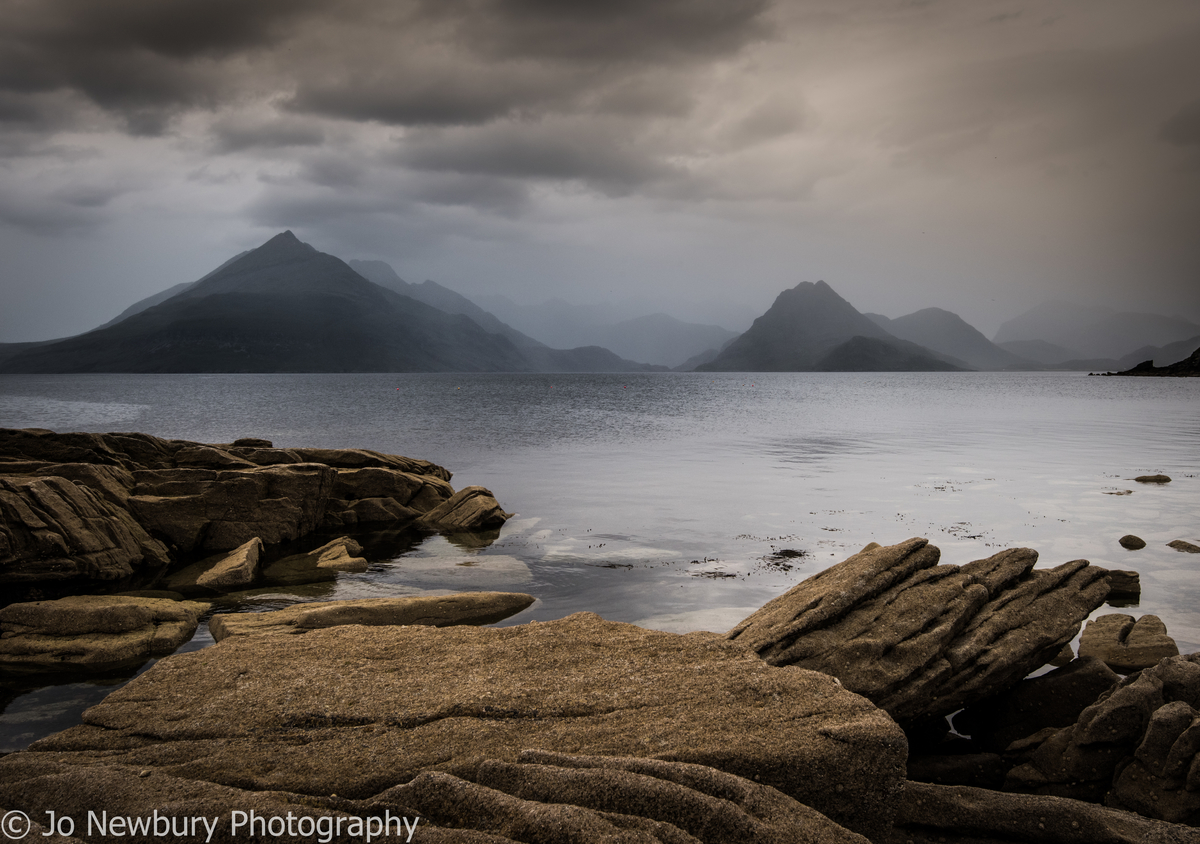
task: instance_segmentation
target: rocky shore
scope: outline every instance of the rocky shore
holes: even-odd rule
[[[1091,618],[1075,657],[1069,647],[1120,578],[1081,559],[1039,569],[1035,550],[1013,548],[965,565],[946,565],[925,538],[869,546],[768,603],[726,633],[667,634],[580,613],[549,622],[483,627],[530,605],[532,595],[485,593],[309,603],[270,612],[213,614],[214,647],[168,656],[84,713],[82,723],[0,759],[0,809],[7,825],[27,816],[48,841],[136,840],[164,840],[152,827],[161,818],[193,825],[168,840],[238,841],[597,842],[1200,842],[1200,655],[1180,655],[1157,617],[1109,614]],[[487,491],[454,492],[440,467],[374,452],[281,450],[254,440],[212,447],[130,435],[64,435],[7,431],[2,492],[6,584],[89,590],[147,570],[189,594],[80,595],[13,602],[0,610],[0,661],[29,669],[72,661],[81,668],[170,651],[191,634],[213,595],[279,573],[354,571],[363,551],[351,537],[325,538],[364,514],[395,513],[397,523],[449,530],[490,530],[505,516]],[[205,448],[250,466],[183,466]]]

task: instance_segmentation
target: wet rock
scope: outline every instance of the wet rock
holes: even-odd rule
[[[1008,688],[1054,657],[1074,637],[1082,620],[1102,603],[1107,593],[1106,571],[1079,559],[1052,569],[1033,570],[1038,555],[1030,549],[1013,549],[961,566],[936,566],[940,553],[924,539],[914,538],[898,545],[867,549],[812,577],[772,601],[731,630],[727,638],[750,648],[770,664],[799,666],[836,676],[846,687],[871,699],[900,721],[950,713]]]
[[[50,669],[79,668],[98,670],[145,661],[151,657],[169,654],[193,636],[201,614],[209,609],[209,604],[158,599],[114,596],[71,596],[57,600],[12,604],[0,610],[0,662],[24,668]]]
[[[972,705],[953,716],[954,730],[971,737],[989,750],[998,752],[1006,750],[1013,742],[1033,735],[1049,727],[1059,728],[1073,725],[1084,710],[1122,679],[1102,661],[1094,657],[1082,657],[1065,666],[1043,675],[1023,680],[1010,689],[996,696]]]
[[[1132,616],[1121,614],[1107,614],[1088,622],[1080,639],[1079,653],[1081,657],[1095,657],[1100,659],[1116,672],[1127,674],[1155,665],[1162,658],[1179,655],[1177,645],[1169,635],[1162,621],[1156,615],[1145,615],[1135,621]]]
[[[1128,534],[1121,537],[1118,541],[1120,545],[1128,550],[1140,550],[1146,546],[1146,542],[1138,536],[1132,534]]]
[[[233,636],[276,634],[303,634],[311,630],[353,624],[369,626],[392,625],[423,625],[439,627],[461,624],[474,625],[491,624],[512,616],[532,605],[535,599],[531,596],[517,593],[477,592],[440,596],[402,597],[304,603],[273,611],[257,613],[226,613],[213,616],[208,627],[217,642]]]
[[[496,528],[503,524],[510,515],[503,511],[490,491],[480,486],[469,486],[457,492],[447,500],[422,516],[420,521],[426,525],[444,530],[486,530]]]
[[[1109,592],[1109,599],[1140,599],[1141,588],[1140,583],[1140,575],[1137,571],[1129,570],[1113,570],[1108,570]]]
[[[159,776],[248,790],[369,799],[428,770],[472,781],[484,760],[514,763],[524,750],[595,756],[627,756],[707,766],[772,787],[869,838],[888,829],[892,805],[903,782],[907,745],[903,734],[887,715],[822,673],[770,666],[744,649],[721,639],[650,631],[582,613],[561,620],[500,628],[339,626],[291,636],[234,636],[214,648],[168,657],[85,713],[83,724],[0,759],[0,804],[41,798],[25,786],[32,766],[98,775],[97,766],[151,771],[150,781]],[[64,812],[90,796],[62,794]]]
[[[227,592],[253,584],[259,575],[260,559],[264,549],[262,541],[255,537],[232,551],[212,556],[181,570],[170,577],[167,583],[167,590],[184,593],[205,592]]]
[[[1136,482],[1147,484],[1163,484],[1171,482],[1171,478],[1165,474],[1142,475],[1134,478]]]
[[[341,537],[307,553],[285,557],[267,566],[263,572],[263,579],[269,582],[283,585],[309,583],[335,579],[337,571],[354,572],[365,572],[369,566],[367,560],[360,556],[363,547],[350,537]]]
[[[908,779],[914,782],[936,783],[943,785],[957,785],[997,789],[1002,786],[1009,767],[1000,755],[993,753],[976,753],[915,756],[910,756],[907,768]]]
[[[163,544],[150,536],[129,513],[89,488],[60,477],[34,477],[0,476],[0,584],[14,586],[40,582],[103,581],[118,580],[137,571],[161,567],[168,562],[168,552]]]
[[[986,844],[994,842],[1026,842],[1042,844],[1182,844],[1199,840],[1195,830],[1113,809],[1058,797],[1010,794],[978,788],[952,787],[922,783],[908,783],[899,808],[894,829],[884,843],[943,841]]]
[[[1168,546],[1173,548],[1177,551],[1191,553],[1200,553],[1200,546],[1194,544],[1181,539],[1177,539],[1167,543]]]
[[[1173,822],[1200,825],[1200,784],[1193,775],[1200,743],[1200,655],[1170,657],[1124,680],[1082,713],[1075,724],[1057,731],[1032,754],[1029,763],[1013,769],[1006,780],[1005,789],[1078,797]]]

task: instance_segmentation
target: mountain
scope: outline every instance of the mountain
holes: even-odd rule
[[[1187,339],[1200,333],[1200,326],[1182,318],[1149,313],[1115,312],[1110,309],[1077,305],[1072,303],[1054,301],[1045,303],[1001,325],[993,339],[998,345],[1014,341],[1040,340],[1070,349],[1072,358],[1100,358],[1119,359],[1139,347],[1158,346]]]
[[[520,331],[550,346],[595,345],[610,349],[622,357],[675,368],[692,357],[722,345],[738,335],[722,326],[686,322],[666,314],[630,315],[627,308],[610,305],[575,305],[560,299],[552,299],[537,305],[521,306],[504,296],[493,295],[479,299],[492,313]]]
[[[300,242],[290,231],[282,233],[169,298],[108,327],[22,351],[0,364],[2,372],[195,372],[524,371],[532,367],[508,339],[489,333],[465,316],[451,315],[367,281],[342,261]]]
[[[1012,341],[995,342],[997,346],[1018,356],[1039,364],[1050,366],[1074,358],[1082,357],[1080,352],[1042,340],[1010,340]]]
[[[248,253],[248,251],[244,251],[225,262],[209,273],[194,282],[182,282],[163,291],[140,300],[127,308],[116,317],[97,328],[105,328],[111,326],[164,301],[178,294],[220,271]]]
[[[700,371],[938,371],[964,368],[933,351],[894,336],[854,308],[822,280],[815,283],[804,282],[779,294],[771,308],[754,322],[750,329],[733,341],[712,361],[696,368]]]
[[[1031,362],[998,346],[956,314],[936,307],[931,307],[893,319],[875,314],[864,314],[893,336],[924,346],[929,349],[965,361],[971,368],[982,370],[1037,369]]]

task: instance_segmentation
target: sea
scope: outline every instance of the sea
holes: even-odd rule
[[[0,427],[36,427],[60,431],[138,431],[162,437],[219,443],[242,437],[266,438],[278,446],[356,447],[432,460],[454,472],[453,486],[484,485],[512,515],[498,535],[476,542],[432,536],[372,545],[368,572],[342,575],[333,583],[241,593],[218,602],[213,612],[261,611],[304,601],[494,590],[525,592],[537,598],[532,607],[501,624],[554,619],[582,611],[663,631],[726,630],[767,601],[872,542],[890,544],[919,535],[941,548],[943,562],[961,564],[1021,545],[1038,550],[1040,568],[1082,558],[1102,566],[1141,572],[1141,602],[1096,611],[1159,615],[1184,653],[1200,650],[1200,556],[1167,547],[1176,538],[1200,545],[1200,379],[1090,377],[1080,373],[980,373],[302,374],[82,375],[0,376]],[[80,722],[81,712],[147,667],[93,677],[0,676],[0,753]],[[212,646],[206,621],[181,651]],[[1146,540],[1145,549],[1127,552],[1117,540],[1130,532]],[[1134,477],[1162,473],[1172,478],[1166,485],[1139,484]]]

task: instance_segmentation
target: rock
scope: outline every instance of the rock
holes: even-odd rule
[[[0,610],[0,662],[13,666],[43,669],[80,668],[98,670],[145,661],[151,657],[169,654],[193,636],[201,614],[209,609],[209,604],[158,599],[114,596],[71,596],[57,600],[12,604]]]
[[[0,476],[0,583],[8,587],[47,582],[112,581],[128,576],[136,571],[161,567],[168,562],[167,550],[162,543],[153,538],[124,510],[89,488],[59,477],[34,477]]]
[[[356,555],[363,553],[361,545],[348,537],[341,537],[307,553],[285,557],[267,566],[263,573],[264,580],[278,584],[299,584],[335,579],[337,571],[354,572],[365,572],[368,567],[367,559]]]
[[[896,818],[895,828],[886,842],[927,841],[976,842],[987,844],[994,842],[1043,842],[1047,844],[1182,844],[1200,839],[1192,829],[1116,810],[1058,797],[1009,794],[977,788],[947,786],[910,782],[906,787]]]
[[[1200,546],[1194,544],[1181,539],[1177,539],[1167,543],[1168,546],[1173,548],[1177,551],[1191,553],[1200,553]]]
[[[1164,474],[1155,474],[1153,475],[1146,475],[1135,477],[1134,480],[1140,483],[1163,484],[1171,482],[1171,478]]]
[[[167,590],[185,593],[201,591],[226,592],[250,585],[258,578],[260,559],[264,549],[262,541],[256,537],[228,553],[215,555],[185,568],[172,575],[167,582]]]
[[[1004,690],[1053,658],[1075,635],[1082,620],[1102,603],[1107,593],[1106,571],[1079,560],[1046,570],[1033,570],[1038,555],[1030,549],[1014,549],[962,566],[937,566],[939,549],[916,537],[898,545],[866,550],[810,578],[764,606],[729,632],[728,638],[750,648],[772,665],[793,665],[834,675],[849,689],[867,697],[899,720],[907,721],[930,715],[945,715]]]
[[[490,491],[480,486],[468,486],[457,492],[447,500],[422,516],[420,520],[423,524],[445,530],[484,530],[500,527],[510,515],[503,511]]]
[[[1136,535],[1128,534],[1121,537],[1118,541],[1121,546],[1129,550],[1140,550],[1146,546],[1146,542]]]
[[[452,595],[370,599],[301,603],[275,611],[256,613],[226,613],[213,616],[208,626],[215,640],[219,642],[229,637],[272,633],[303,634],[311,630],[350,624],[370,626],[391,625],[425,625],[439,627],[461,624],[479,625],[495,623],[522,611],[534,603],[533,596],[516,593],[477,592]]]
[[[151,533],[163,537],[180,552],[232,550],[258,536],[266,544],[274,544],[297,539],[314,531],[319,523],[336,475],[336,470],[320,464],[306,463],[244,470],[219,471],[203,469],[140,470],[133,473],[138,484],[129,500],[130,511]]]
[[[1145,615],[1136,621],[1132,616],[1121,614],[1107,614],[1088,622],[1081,637],[1079,651],[1080,657],[1096,657],[1102,660],[1115,671],[1127,674],[1155,665],[1162,658],[1178,655],[1179,651],[1174,641],[1167,633],[1165,626],[1156,615]]]
[[[1005,783],[1006,790],[1077,796],[1164,820],[1200,826],[1200,782],[1192,782],[1200,743],[1200,655],[1167,657],[1153,667],[1131,675],[1082,712],[1075,724],[1057,731],[1034,752],[1028,763],[1013,769]]]
[[[1135,599],[1140,598],[1141,589],[1140,584],[1140,575],[1137,571],[1129,570],[1110,570],[1108,571],[1109,593],[1109,599]]]
[[[86,712],[83,724],[0,759],[0,805],[62,798],[58,811],[96,809],[93,788],[74,795],[43,780],[36,789],[27,785],[35,769],[58,776],[81,771],[102,781],[101,770],[150,770],[150,782],[164,776],[178,794],[203,793],[214,785],[256,792],[328,795],[364,800],[431,770],[471,781],[485,759],[514,764],[525,750],[593,756],[628,756],[711,767],[777,789],[868,838],[885,831],[903,778],[907,745],[903,734],[887,715],[825,675],[790,667],[774,668],[740,647],[715,637],[653,632],[582,613],[557,621],[504,627],[338,626],[295,636],[234,636],[209,649],[166,658]]]
[[[989,750],[998,752],[1006,750],[1012,743],[1050,727],[1061,728],[1075,723],[1082,711],[1120,681],[1120,677],[1096,657],[1082,657],[1065,666],[1043,675],[1023,680],[1011,689],[973,705],[954,715],[953,722],[956,731],[973,739]]]
[[[999,789],[1003,784],[1009,767],[1000,755],[991,753],[910,756],[906,772],[910,781]]]

